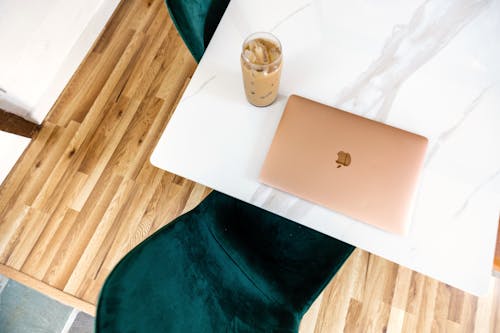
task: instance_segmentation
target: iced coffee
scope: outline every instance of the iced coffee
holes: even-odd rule
[[[277,97],[282,66],[282,51],[280,42],[275,36],[269,33],[255,33],[248,37],[244,42],[241,57],[241,63],[245,93],[248,101],[255,106],[267,106],[273,103]]]

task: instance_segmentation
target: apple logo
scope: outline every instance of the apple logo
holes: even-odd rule
[[[336,161],[337,165],[338,164],[337,168],[339,168],[342,166],[349,166],[351,162],[351,156],[349,153],[342,151],[337,152],[338,158]]]

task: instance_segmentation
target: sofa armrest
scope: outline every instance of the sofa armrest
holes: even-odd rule
[[[16,115],[0,109],[0,130],[2,131],[11,133],[26,137],[31,138],[39,131],[40,125],[29,121],[21,117]]]

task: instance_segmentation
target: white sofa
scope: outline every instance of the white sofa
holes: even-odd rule
[[[42,1],[32,0],[0,0],[0,109],[16,114],[35,123],[41,123],[94,42],[119,3],[119,0],[46,0]]]
[[[1,153],[0,168],[0,184],[2,184],[5,179],[30,142],[31,139],[6,132],[0,131],[0,149]]]

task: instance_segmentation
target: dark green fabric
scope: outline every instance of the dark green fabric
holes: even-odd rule
[[[224,12],[230,0],[166,0],[166,4],[168,8],[171,17],[179,33],[190,51],[197,62],[199,62],[212,36],[215,31]]]
[[[179,217],[140,244],[122,259],[109,276],[102,288],[98,305],[96,323],[96,332],[118,332],[122,333],[143,332],[297,332],[302,315],[346,260],[353,250],[352,246],[246,203],[214,191],[195,209]]]

